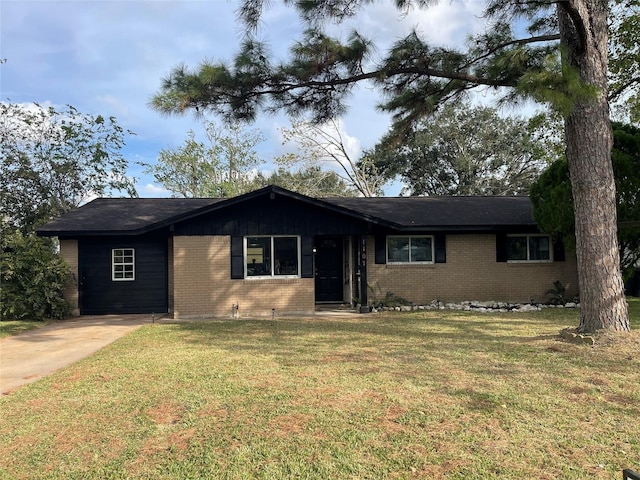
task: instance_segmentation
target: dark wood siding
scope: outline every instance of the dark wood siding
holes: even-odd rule
[[[174,235],[299,235],[303,236],[326,235],[341,235],[362,234],[367,232],[369,227],[366,222],[346,215],[324,209],[317,206],[279,195],[272,199],[267,195],[257,198],[176,224]]]
[[[104,237],[81,239],[78,244],[80,307],[81,314],[121,314],[162,313],[167,312],[168,298],[167,237],[127,237]],[[135,248],[135,281],[112,281],[112,249],[118,248]]]

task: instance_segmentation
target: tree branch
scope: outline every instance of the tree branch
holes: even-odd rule
[[[608,99],[610,102],[614,100],[620,95],[628,88],[634,84],[640,84],[640,77],[634,77],[617,88],[608,95]]]
[[[364,80],[373,80],[382,81],[387,78],[399,75],[405,75],[430,76],[443,79],[455,80],[459,80],[475,84],[497,87],[509,87],[514,86],[513,82],[496,80],[461,72],[453,72],[435,69],[415,67],[403,67],[405,68],[383,69],[343,78],[335,78],[323,81],[317,80],[309,80],[298,83],[288,82],[279,82],[267,85],[267,88],[252,92],[246,92],[241,95],[226,94],[230,98],[237,99],[257,97],[264,95],[279,95],[299,89],[310,88],[323,88],[330,89],[337,86],[354,84]],[[215,92],[215,95],[225,95],[226,92]]]
[[[494,54],[498,51],[510,46],[515,45],[525,45],[533,43],[546,42],[551,41],[560,40],[560,34],[549,34],[547,35],[542,35],[528,38],[524,39],[517,39],[502,43],[498,45],[484,54],[471,60],[466,66],[469,66]]]

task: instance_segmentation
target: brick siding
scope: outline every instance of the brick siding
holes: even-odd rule
[[[384,297],[387,292],[391,292],[417,304],[427,304],[434,300],[449,302],[470,300],[489,301],[527,302],[532,299],[541,302],[547,300],[546,291],[553,288],[553,282],[559,280],[567,287],[572,296],[578,292],[578,282],[575,256],[568,253],[565,262],[533,263],[496,263],[496,245],[495,235],[487,234],[466,234],[464,235],[446,235],[447,262],[428,265],[386,265],[370,263],[367,269],[370,301],[377,297]],[[368,250],[373,252],[374,246],[373,239],[369,238]]]
[[[233,304],[239,305],[238,314],[242,316],[263,316],[272,314],[272,309],[276,309],[276,314],[285,313],[310,313],[314,311],[314,279],[230,279],[230,256],[231,248],[229,236],[176,236],[173,241],[173,312],[175,318],[231,316]]]

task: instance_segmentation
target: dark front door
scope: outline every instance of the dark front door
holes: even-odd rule
[[[339,302],[343,301],[343,277],[342,273],[343,265],[343,247],[342,238],[338,237],[318,237],[316,241],[315,264],[315,297],[317,302]]]

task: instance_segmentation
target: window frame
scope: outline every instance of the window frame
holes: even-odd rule
[[[247,235],[243,237],[243,270],[244,279],[250,280],[255,279],[295,279],[302,278],[301,273],[302,264],[301,245],[301,235]],[[270,266],[270,273],[258,275],[248,275],[248,260],[250,256],[248,249],[248,238],[269,238],[270,240],[269,244],[271,255],[269,260]],[[275,238],[291,238],[296,240],[296,250],[297,274],[275,274]]]
[[[435,235],[387,235],[385,242],[385,249],[386,263],[392,265],[428,265],[435,264]],[[395,261],[390,259],[389,253],[389,239],[393,239],[396,238],[405,238],[409,240],[408,247],[409,258],[408,261]],[[411,239],[422,239],[426,238],[430,239],[430,252],[431,260],[421,261],[411,261]]]
[[[123,248],[113,248],[111,251],[111,263],[112,281],[116,282],[129,281],[135,281],[136,273],[136,263],[135,248],[125,247]],[[127,266],[131,266],[131,277],[127,277],[128,270],[126,268]],[[122,261],[116,263],[116,257],[122,257]],[[117,271],[116,266],[121,266],[124,268],[120,271]],[[132,261],[126,262],[124,259],[130,256]],[[122,255],[116,255],[116,251],[121,251]],[[122,277],[118,277],[117,274],[122,274]],[[124,253],[130,251],[130,254]]]
[[[544,234],[507,234],[506,253],[506,259],[507,263],[552,263],[554,255],[551,236]],[[527,259],[509,259],[509,239],[518,237],[522,238],[526,238],[526,249]],[[531,238],[547,238],[549,257],[546,259],[531,259]]]

